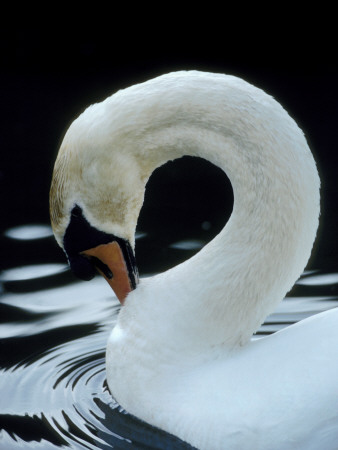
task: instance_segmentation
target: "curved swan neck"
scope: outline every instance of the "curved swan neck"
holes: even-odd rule
[[[234,194],[234,210],[229,222],[219,235],[192,259],[165,273],[144,281],[128,298],[120,316],[120,323],[128,316],[129,329],[137,329],[141,322],[144,332],[147,322],[158,326],[158,345],[168,344],[174,346],[179,342],[197,348],[224,343],[230,347],[246,342],[266,317],[292,286],[301,273],[310,255],[318,224],[319,206],[319,181],[316,167],[302,132],[279,104],[262,91],[235,77],[195,72],[179,72],[160,77],[117,93],[99,105],[94,105],[85,112],[73,126],[69,138],[75,133],[83,137],[81,181],[77,186],[80,198],[82,186],[83,208],[90,222],[104,231],[130,239],[135,229],[138,213],[142,204],[145,185],[153,170],[167,161],[187,155],[205,158],[224,170],[232,183]],[[104,182],[92,189],[98,173]],[[175,331],[167,332],[166,323],[172,323]],[[207,320],[212,325],[205,329],[204,325]]]
[[[309,258],[318,225],[319,205],[319,181],[316,167],[302,132],[279,104],[266,94],[241,80],[232,77],[198,74],[175,74],[142,86],[141,93],[147,96],[147,108],[143,106],[142,122],[144,135],[138,136],[140,144],[134,147],[134,156],[141,167],[186,155],[202,157],[223,168],[232,183],[234,194],[234,210],[229,222],[219,235],[192,259],[169,271],[145,282],[141,292],[130,296],[130,306],[135,312],[136,304],[140,303],[140,315],[144,321],[149,313],[152,320],[169,323],[172,316],[177,340],[193,346],[227,344],[229,348],[247,341],[292,286],[302,272]],[[155,114],[158,101],[162,104],[162,109]],[[214,324],[203,332],[206,322]],[[163,339],[169,338],[164,332]]]

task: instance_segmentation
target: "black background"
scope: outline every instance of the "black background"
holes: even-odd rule
[[[220,20],[217,10],[192,26],[192,17],[186,16],[176,23],[166,11],[153,10],[154,16],[147,22],[129,5],[133,15],[133,23],[127,10],[122,13],[103,11],[96,11],[95,17],[82,23],[79,17],[65,22],[62,17],[67,17],[68,11],[63,11],[53,24],[45,24],[46,14],[33,25],[28,18],[22,25],[11,18],[11,25],[1,29],[1,149],[0,154],[1,232],[12,226],[31,223],[49,223],[48,194],[53,165],[62,136],[73,119],[90,104],[103,99],[117,90],[169,71],[191,69],[228,73],[239,76],[270,93],[284,106],[304,131],[317,162],[322,182],[322,216],[314,263],[335,270],[338,252],[336,233],[338,223],[337,206],[338,193],[337,164],[338,64],[334,29],[330,25],[330,11],[316,18],[316,11],[307,29],[298,30],[298,21],[306,22],[304,17],[294,18],[292,13],[276,30],[276,16],[270,14],[262,23],[246,27],[238,15],[224,15]],[[140,224],[144,228],[159,230],[164,222],[172,229],[182,230],[182,223],[188,226],[195,215],[200,222],[214,214],[218,229],[221,225],[217,210],[229,203],[229,190],[225,178],[208,166],[197,164],[187,173],[184,166],[191,161],[185,161],[174,167],[170,165],[152,180],[153,194],[148,195]],[[250,23],[250,14],[245,18]],[[52,10],[47,15],[51,19]]]
[[[36,5],[15,3],[10,11],[3,5],[0,30],[0,137],[0,270],[34,263],[65,262],[64,255],[52,238],[20,242],[7,238],[4,230],[19,225],[38,223],[49,224],[48,195],[53,166],[59,144],[68,126],[80,112],[92,103],[103,99],[117,90],[170,71],[192,69],[233,74],[243,78],[273,95],[289,112],[304,131],[317,162],[322,182],[322,212],[316,250],[309,265],[324,272],[337,271],[338,243],[337,123],[338,111],[338,70],[336,13],[323,4],[289,5],[285,2],[264,5],[259,11],[258,4],[246,5],[240,2],[236,12],[223,2],[217,7],[211,3],[189,4],[126,4],[124,9],[114,3],[97,3],[40,4]],[[230,213],[232,205],[231,189],[224,174],[207,163],[187,158],[158,169],[150,181],[139,225],[140,230],[148,233],[146,238],[137,241],[136,255],[141,274],[166,268],[189,256],[187,252],[179,255],[169,245],[180,239],[196,237],[204,241],[211,238],[223,225]],[[26,373],[19,370],[13,371],[15,390],[17,380],[29,398],[34,389],[30,389],[32,361],[41,369],[45,350],[58,349],[101,328],[100,323],[68,327],[61,324],[60,314],[68,314],[68,308],[58,310],[54,308],[41,310],[27,304],[33,297],[28,297],[16,306],[4,302],[1,309],[0,320],[14,328],[19,324],[18,332],[2,342],[2,364],[9,369],[16,361],[28,368]],[[29,417],[26,398],[16,395],[12,407],[19,415],[3,415],[1,425],[13,436],[29,441],[59,438],[45,418],[54,415],[55,405],[45,406],[41,398],[35,399],[28,409],[39,411],[44,407],[41,421],[39,414]],[[11,284],[2,280],[0,271],[0,292],[31,292],[72,282],[71,274],[24,280],[16,280]],[[152,435],[129,418],[121,420],[117,409],[112,412],[109,405],[108,417],[109,427],[118,435],[149,440]],[[334,298],[337,286],[324,284],[324,295],[321,286],[315,286],[310,295]],[[167,446],[173,443],[156,432],[155,438]],[[296,295],[309,299],[308,290],[295,290]],[[67,430],[67,436],[77,437],[77,428]],[[67,360],[67,375],[72,376],[71,359]],[[21,335],[23,321],[29,324],[28,331]],[[76,362],[76,380],[81,372],[77,357]],[[206,221],[210,222],[210,231],[200,226]],[[69,314],[78,314],[76,306]],[[47,324],[52,329],[41,332]],[[51,366],[45,363],[44,370],[50,370]],[[78,352],[83,351],[81,339]]]

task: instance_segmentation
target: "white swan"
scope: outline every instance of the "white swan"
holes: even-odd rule
[[[51,218],[56,239],[66,252],[72,269],[82,278],[89,279],[94,275],[93,262],[116,291],[123,305],[107,346],[107,378],[112,394],[127,411],[201,449],[257,449],[262,450],[291,449],[338,449],[338,315],[336,310],[320,314],[260,340],[250,341],[251,336],[282,299],[302,272],[308,260],[316,233],[319,213],[319,179],[315,164],[302,132],[279,104],[264,92],[233,76],[189,71],[168,74],[118,92],[101,103],[90,107],[74,121],[66,134],[56,162],[51,190]],[[155,168],[182,155],[193,155],[205,158],[224,170],[231,181],[234,193],[234,208],[230,219],[220,234],[191,259],[164,273],[138,282],[133,253],[134,234],[147,180]]]

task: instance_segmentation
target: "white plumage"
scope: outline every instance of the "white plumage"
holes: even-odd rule
[[[264,92],[233,76],[192,71],[171,73],[118,92],[103,102],[87,109],[69,128],[59,154],[51,196],[53,230],[61,246],[73,204],[79,204],[91,226],[134,243],[134,233],[146,183],[153,170],[167,161],[186,155],[203,157],[223,169],[231,181],[234,193],[234,208],[230,219],[219,235],[191,259],[164,273],[141,281],[137,288],[128,295],[107,345],[107,380],[113,396],[130,413],[183,439],[199,449],[264,450],[338,449],[338,365],[337,361],[338,315],[336,310],[320,314],[263,339],[251,341],[251,336],[287,293],[302,272],[309,258],[317,230],[319,211],[319,178],[314,161],[302,132],[281,106]]]

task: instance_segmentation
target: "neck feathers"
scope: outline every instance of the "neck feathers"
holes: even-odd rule
[[[185,73],[160,78],[143,86],[141,93],[148,95],[153,103],[145,112],[142,120],[151,122],[149,130],[144,126],[142,153],[135,149],[135,159],[147,157],[151,160],[158,158],[161,162],[188,154],[207,159],[224,170],[232,183],[234,194],[234,207],[232,216],[223,231],[198,254],[190,260],[146,283],[142,294],[147,300],[147,311],[153,319],[154,311],[160,311],[166,324],[171,316],[175,325],[175,334],[180,342],[190,342],[192,346],[226,344],[230,347],[247,342],[266,317],[286,295],[302,272],[309,258],[318,225],[319,205],[319,180],[314,161],[302,132],[281,106],[264,92],[236,78],[209,74]],[[155,100],[167,103],[167,107],[154,117]],[[130,300],[133,305],[139,301],[136,290]],[[159,99],[155,93],[164,91]]]

